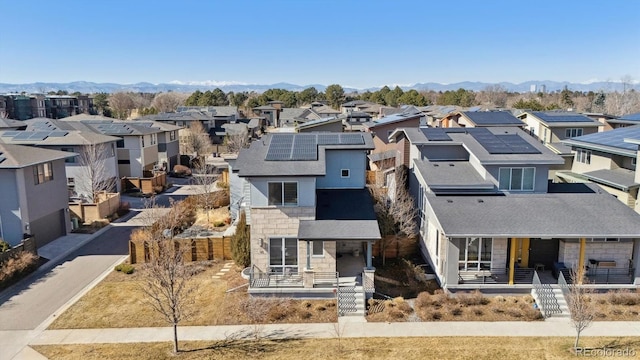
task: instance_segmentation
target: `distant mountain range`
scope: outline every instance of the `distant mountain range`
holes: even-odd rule
[[[293,91],[300,91],[313,86],[319,91],[324,91],[327,86],[322,84],[299,85],[287,83],[263,84],[245,84],[233,82],[223,83],[209,82],[198,82],[184,83],[176,81],[169,83],[155,84],[144,82],[132,84],[99,83],[80,81],[65,83],[48,83],[40,82],[25,84],[14,84],[0,83],[0,93],[39,93],[51,91],[65,90],[69,92],[94,93],[102,92],[111,93],[121,91],[146,92],[151,93],[172,91],[190,93],[196,90],[204,91],[219,88],[226,92],[254,91],[260,93],[270,89],[278,88]],[[541,91],[541,86],[545,86],[546,92],[561,91],[565,86],[569,89],[575,91],[598,91],[602,90],[606,92],[623,91],[626,85],[619,82],[605,82],[579,83],[548,81],[528,81],[517,84],[506,82],[495,83],[475,82],[462,82],[449,84],[431,83],[418,83],[411,85],[399,85],[404,90],[415,89],[441,91],[462,89],[477,91],[483,90],[490,85],[500,85],[509,91],[522,93],[531,91],[532,84],[536,86],[536,92]],[[344,87],[346,93],[352,92],[375,91],[382,87],[375,87],[364,89],[359,89]],[[627,90],[631,87],[640,92],[640,83],[626,84]],[[391,89],[396,85],[389,85]]]

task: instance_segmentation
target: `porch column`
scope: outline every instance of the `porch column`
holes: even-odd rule
[[[305,270],[311,270],[311,242],[308,240],[306,240],[306,266]]]
[[[583,282],[584,274],[585,254],[586,242],[586,238],[580,238],[579,256],[578,263],[576,267],[577,274],[578,278],[578,284],[582,284]]]
[[[633,277],[634,275],[634,280],[633,284],[636,285],[640,285],[640,274],[637,269],[640,269],[640,239],[634,239],[633,242],[633,256],[632,263],[634,272]]]
[[[511,238],[510,241],[510,245],[509,266],[509,280],[508,284],[510,285],[514,285],[515,265],[516,251],[517,243],[517,239],[515,238]]]
[[[372,269],[372,241],[367,241],[367,246],[366,263],[367,269]]]

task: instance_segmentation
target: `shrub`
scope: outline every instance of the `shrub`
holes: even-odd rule
[[[640,299],[637,293],[632,293],[627,289],[622,289],[611,291],[607,294],[609,303],[613,305],[623,305],[630,306],[637,305],[640,303]]]
[[[436,320],[440,320],[442,318],[442,314],[438,311],[434,311],[429,315],[431,315],[431,319]]]
[[[476,290],[472,293],[462,293],[457,295],[456,298],[459,304],[467,306],[480,305],[485,305],[489,303],[489,299],[485,297],[482,293]]]
[[[327,308],[322,304],[317,304],[314,308],[314,310],[319,311],[326,311]]]
[[[462,315],[463,311],[464,310],[460,307],[456,307],[451,310],[451,314],[454,316],[458,316]]]
[[[479,316],[485,315],[484,314],[483,310],[479,308],[477,308],[473,309],[473,311],[474,315]]]
[[[0,264],[0,289],[7,287],[16,280],[21,277],[37,268],[39,257],[31,252],[21,251]]]
[[[307,309],[311,307],[312,305],[312,303],[308,300],[304,300],[303,302],[302,300],[301,307]]]
[[[11,247],[9,243],[1,239],[0,240],[0,253],[3,252],[5,252],[11,249]]]
[[[214,227],[221,227],[225,226],[225,222],[223,221],[217,221],[215,222],[214,223]]]
[[[123,263],[116,266],[115,266],[114,270],[127,274],[131,274],[133,273],[135,269],[132,265]]]
[[[232,253],[232,257],[236,264],[241,267],[246,267],[250,265],[250,231],[249,227],[246,222],[246,216],[243,210],[240,214],[240,218],[236,228],[236,232],[233,237],[231,247]]]
[[[405,318],[405,313],[400,310],[396,308],[392,308],[394,309],[390,309],[387,313],[389,317],[396,320],[403,319]]]
[[[495,302],[505,302],[506,300],[503,296],[499,295],[493,298]]]

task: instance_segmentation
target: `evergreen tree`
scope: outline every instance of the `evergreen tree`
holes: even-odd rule
[[[232,258],[238,266],[247,267],[251,264],[250,247],[250,228],[246,222],[246,215],[244,211],[240,211],[240,216],[232,242]]]

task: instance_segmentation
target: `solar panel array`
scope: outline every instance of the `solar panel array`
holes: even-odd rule
[[[6,160],[6,157],[4,157],[2,152],[0,152],[0,164]]]
[[[126,125],[128,124],[114,123],[102,123],[98,124],[95,124],[95,128],[101,132],[107,134],[113,134],[124,135],[133,133],[133,130]]]
[[[580,114],[561,112],[553,113],[555,112],[533,112],[533,114],[544,121],[548,123],[559,122],[595,122],[592,119],[584,115]]]
[[[50,137],[64,137],[69,133],[65,131],[53,131],[49,130],[45,131],[37,130],[32,131],[7,131],[2,133],[2,137],[10,137],[14,140],[19,141],[42,141]]]
[[[364,145],[364,137],[360,134],[336,134],[322,133],[320,134],[274,134],[271,139],[265,160],[270,161],[308,161],[317,160],[318,156],[318,145]]]
[[[440,128],[425,128],[421,129],[423,133],[429,141],[450,141],[452,140],[444,129]]]
[[[496,135],[488,131],[484,132],[474,132],[471,134],[478,142],[483,147],[491,154],[540,154],[540,151],[518,135],[514,134]]]
[[[640,126],[631,126],[608,131],[590,134],[571,139],[571,140],[576,141],[601,145],[611,147],[624,149],[633,151],[637,151],[638,145],[630,142],[626,142],[625,139],[633,139],[640,140]]]

